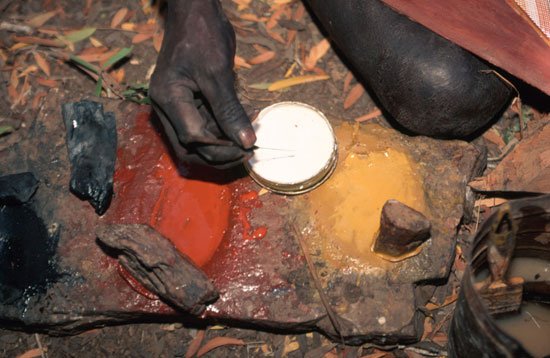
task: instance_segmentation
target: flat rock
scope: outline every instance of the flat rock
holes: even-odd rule
[[[151,226],[167,238],[171,234],[162,223],[169,214],[169,207],[184,210],[185,186],[204,185],[200,178],[186,181],[182,187],[175,186],[169,173],[188,175],[186,167],[170,164],[169,153],[157,128],[149,119],[150,107],[104,101],[105,110],[116,113],[119,138],[119,163],[116,168],[112,208],[100,219],[91,207],[69,193],[70,166],[63,135],[63,124],[58,107],[43,112],[28,142],[17,143],[0,154],[19,171],[31,170],[49,184],[37,192],[31,204],[47,227],[55,223],[59,228],[59,244],[57,250],[59,278],[47,284],[45,293],[32,296],[22,305],[0,305],[0,318],[15,328],[29,328],[59,334],[73,334],[92,327],[132,321],[190,319],[188,310],[196,312],[193,304],[180,305],[163,295],[172,284],[169,278],[163,283],[151,283],[156,262],[132,248],[133,264],[126,259],[118,261],[116,253],[97,244],[95,232],[109,225],[136,224]],[[226,177],[218,177],[213,190],[229,216],[225,235],[199,266],[219,293],[220,298],[208,306],[198,319],[229,324],[243,324],[282,329],[320,329],[335,337],[339,336],[328,319],[292,228],[292,222],[300,223],[304,215],[292,198],[271,194],[259,195],[260,188],[242,173],[228,173]],[[425,163],[424,178],[427,200],[432,210],[428,218],[432,224],[432,235],[419,255],[399,263],[386,272],[371,272],[359,269],[338,270],[314,257],[321,283],[333,309],[342,323],[342,334],[351,343],[371,341],[383,344],[416,341],[421,333],[422,316],[417,308],[425,303],[416,300],[415,289],[427,281],[445,278],[449,272],[454,252],[455,234],[466,207],[466,184],[480,165],[481,153],[472,145],[458,141],[439,141],[423,138],[410,138],[388,129],[386,134],[408,146],[415,160]],[[144,292],[121,273],[121,264],[129,270],[140,261],[139,268],[134,270],[135,279],[155,294]],[[67,102],[72,99],[65,92],[53,97],[60,102]],[[112,236],[109,245],[129,253],[130,244],[119,248]],[[195,223],[182,217],[179,226],[192,227]],[[137,193],[141,200],[133,200],[129,192]],[[171,275],[170,268],[163,267],[164,274]],[[188,249],[182,246],[173,241],[180,251]],[[150,272],[139,272],[149,266]]]

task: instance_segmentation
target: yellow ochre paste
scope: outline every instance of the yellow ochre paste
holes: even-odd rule
[[[371,248],[379,228],[381,210],[385,202],[390,199],[395,199],[425,214],[426,210],[422,178],[418,173],[417,165],[404,150],[387,135],[388,130],[376,125],[360,126],[346,123],[334,129],[339,145],[339,161],[335,172],[327,182],[307,196],[307,203],[312,221],[312,234],[309,239],[312,249],[317,249],[329,261],[345,261],[345,258],[351,258],[369,266],[379,266],[386,267],[388,263],[373,253]]]

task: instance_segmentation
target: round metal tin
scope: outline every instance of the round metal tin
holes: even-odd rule
[[[335,169],[337,162],[337,143],[331,126],[324,114],[312,106],[297,102],[280,102],[263,109],[253,123],[257,138],[255,154],[245,165],[251,177],[261,186],[273,192],[289,195],[297,195],[313,190],[327,180]]]

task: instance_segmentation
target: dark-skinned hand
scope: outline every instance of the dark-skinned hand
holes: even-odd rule
[[[164,38],[150,86],[150,95],[153,105],[176,155],[181,159],[193,162],[201,162],[218,167],[228,167],[238,164],[248,157],[256,139],[251,123],[240,103],[235,92],[235,76],[233,70],[236,43],[233,28],[225,16],[218,0],[167,0],[166,4],[165,29]]]

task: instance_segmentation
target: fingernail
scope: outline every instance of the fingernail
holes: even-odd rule
[[[254,144],[256,140],[256,136],[254,130],[251,128],[246,128],[239,131],[238,136],[243,147],[243,148],[247,149],[251,148]]]

